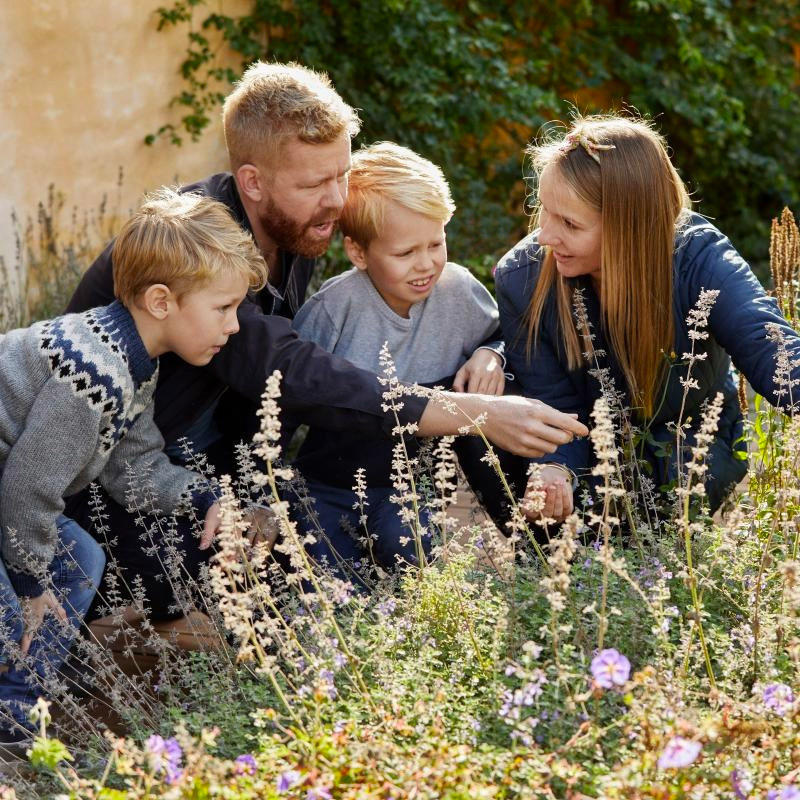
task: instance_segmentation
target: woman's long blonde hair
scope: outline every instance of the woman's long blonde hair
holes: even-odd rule
[[[532,144],[528,150],[537,179],[545,168],[556,170],[581,201],[600,212],[602,229],[600,298],[603,331],[624,373],[632,403],[646,417],[651,416],[674,338],[672,258],[676,230],[690,207],[690,199],[684,184],[668,157],[664,139],[643,119],[614,116],[590,116],[576,119],[563,138]],[[528,310],[528,353],[536,343],[546,300],[552,289],[556,293],[559,324],[571,370],[585,365],[581,340],[574,319],[573,297],[574,287],[558,273],[553,255],[547,248]],[[537,207],[531,225],[537,227],[539,212]]]

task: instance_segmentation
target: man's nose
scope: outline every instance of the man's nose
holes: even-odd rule
[[[344,205],[347,191],[346,184],[342,185],[338,180],[331,181],[326,196],[325,207],[341,211]]]

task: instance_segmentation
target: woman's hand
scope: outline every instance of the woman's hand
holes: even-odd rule
[[[478,348],[470,358],[457,372],[453,384],[453,389],[458,392],[465,392],[499,396],[503,394],[505,383],[502,358],[495,352],[487,348]]]
[[[538,476],[532,476],[528,484],[525,495],[525,500],[532,500],[541,499],[541,492],[545,492],[544,505],[540,511],[525,510],[526,503],[523,501],[522,507],[525,514],[529,519],[535,519],[544,518],[553,519],[558,523],[563,522],[572,511],[574,506],[571,474],[562,467],[553,465],[546,465],[539,469]]]
[[[67,622],[67,614],[49,589],[37,597],[20,597],[24,627],[20,643],[21,654],[25,656],[28,652],[34,635],[42,623],[46,613],[51,612],[62,622]]]

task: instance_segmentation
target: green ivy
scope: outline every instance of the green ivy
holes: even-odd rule
[[[786,205],[800,207],[800,98],[792,42],[800,38],[796,0],[619,0],[558,2],[527,0],[253,0],[250,13],[236,17],[198,8],[204,0],[180,0],[158,10],[160,28],[186,24],[189,44],[180,71],[187,85],[171,102],[184,112],[179,124],[167,123],[146,141],[165,136],[176,144],[200,137],[238,73],[219,66],[212,42],[221,34],[224,44],[242,57],[242,68],[254,59],[293,60],[328,72],[344,99],[360,109],[364,124],[359,141],[396,140],[440,164],[450,179],[458,210],[448,232],[452,256],[464,262],[498,257],[526,231],[522,149],[548,119],[567,119],[574,105],[583,113],[631,106],[655,120],[672,145],[674,159],[704,213],[712,217],[753,264],[765,263],[768,221]]]

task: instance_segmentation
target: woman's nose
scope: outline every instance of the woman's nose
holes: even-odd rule
[[[550,222],[549,220],[544,220],[541,225],[538,237],[539,244],[549,246],[556,244],[558,240],[557,233],[554,226]]]

